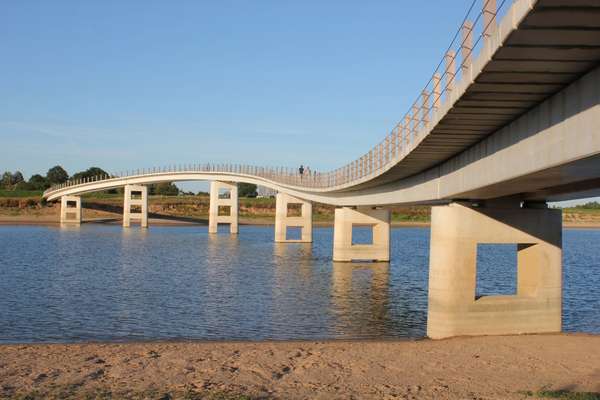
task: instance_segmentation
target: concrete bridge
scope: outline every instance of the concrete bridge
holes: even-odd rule
[[[229,223],[232,234],[238,231],[237,182],[248,182],[277,190],[275,241],[287,242],[286,227],[302,227],[301,241],[312,242],[312,202],[335,205],[333,260],[337,261],[369,260],[390,261],[390,205],[432,204],[428,334],[432,339],[458,335],[552,332],[561,330],[562,289],[562,231],[561,212],[547,207],[547,202],[600,195],[600,0],[524,0],[506,1],[484,0],[482,9],[472,7],[434,74],[405,115],[380,143],[357,159],[333,171],[300,175],[293,169],[239,165],[202,164],[141,170],[67,183],[50,188],[43,195],[50,201],[62,199],[61,221],[68,224],[81,222],[81,194],[125,187],[123,226],[129,226],[133,219],[147,227],[147,185],[152,183],[202,180],[211,182],[209,232],[215,232],[218,223]],[[487,296],[476,298],[476,245],[484,243],[512,243],[518,245],[517,294],[510,296]],[[352,226],[370,226],[373,231],[373,244],[352,244]],[[288,204],[302,204],[302,216],[288,217]]]

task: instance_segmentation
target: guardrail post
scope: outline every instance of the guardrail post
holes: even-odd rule
[[[456,54],[454,51],[451,50],[446,53],[445,57],[446,73],[446,89],[445,87],[446,95],[446,100],[450,101],[449,100],[455,84],[456,66],[455,62]]]
[[[411,117],[407,115],[405,118],[403,129],[404,142],[403,149],[404,154],[407,154],[409,150],[410,142],[410,131]]]
[[[385,139],[385,161],[384,165],[388,163],[389,162],[391,158],[390,151],[390,137],[388,134]]]
[[[433,76],[431,83],[432,84],[431,93],[431,120],[435,119],[437,116],[437,112],[440,106],[442,95],[441,84],[442,86],[442,77],[438,71]]]
[[[412,107],[411,120],[412,118],[411,138],[411,142],[414,142],[417,136],[417,133],[419,129],[419,108],[415,103]]]
[[[465,22],[461,30],[462,31],[461,54],[462,59],[461,64],[461,68],[463,79],[466,78],[470,70],[472,62],[473,38],[473,23],[470,21],[465,21]],[[470,75],[467,79],[471,80]]]
[[[396,127],[396,157],[400,158],[402,155],[402,134],[403,130],[402,126],[402,122],[400,122]]]
[[[496,0],[483,0],[483,12],[482,10],[483,18],[483,29],[482,27],[483,36],[488,37],[492,35],[495,31],[497,26],[496,14],[497,16],[497,4]]]
[[[421,114],[422,126],[424,130],[429,121],[429,94],[427,90],[422,91],[422,101]]]

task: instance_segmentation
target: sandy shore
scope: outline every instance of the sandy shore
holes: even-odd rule
[[[460,338],[438,341],[422,340],[416,341],[244,342],[156,342],[117,344],[0,345],[0,398],[27,392],[54,393],[67,387],[72,396],[81,396],[101,390],[112,393],[115,398],[126,398],[125,393],[155,393],[162,396],[166,393],[208,393],[212,392],[242,394],[254,399],[520,399],[531,398],[523,392],[543,389],[600,392],[600,336],[555,334],[548,335]]]

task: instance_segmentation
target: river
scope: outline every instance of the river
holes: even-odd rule
[[[0,343],[194,339],[217,340],[350,339],[420,338],[426,333],[429,228],[396,228],[392,230],[392,263],[332,263],[332,228],[315,228],[313,244],[274,244],[272,227],[242,226],[237,237],[227,234],[209,235],[203,226],[153,226],[146,230],[136,228],[126,229],[115,225],[85,224],[80,227],[66,228],[42,226],[0,226]],[[564,230],[563,271],[564,275],[563,330],[600,333],[600,230]],[[516,246],[498,245],[480,247],[478,258],[478,294],[509,294],[515,291],[516,267]]]

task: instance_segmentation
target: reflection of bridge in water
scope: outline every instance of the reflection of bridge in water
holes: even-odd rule
[[[218,223],[229,223],[232,234],[238,231],[237,181],[257,184],[277,191],[276,242],[291,241],[286,232],[297,226],[303,230],[299,242],[312,242],[312,202],[336,205],[333,253],[334,261],[370,260],[389,261],[390,213],[386,207],[403,204],[433,204],[431,242],[428,335],[435,338],[464,334],[492,334],[560,331],[562,287],[561,276],[561,211],[547,208],[547,202],[600,195],[600,0],[525,0],[503,1],[498,9],[495,0],[484,0],[482,10],[472,8],[434,73],[415,102],[382,142],[359,158],[336,170],[300,176],[291,169],[235,165],[202,164],[148,169],[70,182],[50,188],[44,195],[50,201],[61,199],[61,222],[78,224],[81,220],[81,194],[121,187],[125,188],[123,224],[128,227],[132,220],[147,226],[147,185],[162,182],[211,180],[210,232],[215,232]],[[475,296],[476,252],[478,243],[518,243],[517,293],[512,296]],[[356,244],[352,233],[355,226],[372,227],[372,241],[367,244]],[[288,214],[289,204],[302,204],[302,216]]]

